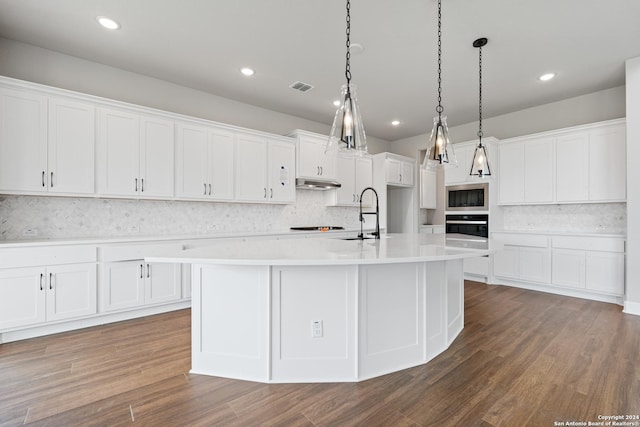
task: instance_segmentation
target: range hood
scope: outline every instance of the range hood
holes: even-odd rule
[[[326,190],[333,189],[342,187],[340,183],[334,180],[311,179],[309,178],[296,178],[296,187],[300,189],[319,190]]]

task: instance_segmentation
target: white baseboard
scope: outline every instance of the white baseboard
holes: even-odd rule
[[[623,312],[627,314],[638,315],[640,316],[640,302],[636,302],[625,300],[624,303],[624,307]]]

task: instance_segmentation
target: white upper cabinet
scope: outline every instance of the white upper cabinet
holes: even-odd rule
[[[420,170],[420,208],[427,209],[437,209],[437,174],[435,171],[425,170]]]
[[[46,191],[47,187],[46,179],[47,135],[47,98],[38,94],[8,89],[0,89],[0,189],[15,191],[35,192]]]
[[[625,127],[622,119],[608,122],[599,123],[503,141],[499,148],[500,154],[500,204],[534,204],[626,201],[625,140]]]
[[[159,117],[144,116],[126,111],[113,109],[99,109],[99,130],[97,160],[98,174],[97,181],[98,193],[105,195],[149,197],[173,197],[174,132],[173,122]]]
[[[589,137],[588,132],[578,132],[573,134],[558,136],[556,143],[556,165],[555,169],[556,177],[556,200],[559,202],[580,202],[588,200],[589,182],[588,160],[589,156],[588,146],[589,144]]]
[[[369,156],[362,157],[343,155],[337,155],[337,179],[341,184],[340,188],[327,192],[327,204],[331,206],[359,206],[361,194],[366,187],[373,187],[373,159]],[[371,206],[373,202],[373,197],[371,192],[366,192],[362,201],[362,206]]]
[[[386,184],[398,186],[405,186],[409,187],[414,185],[414,175],[415,161],[411,159],[404,160],[399,157],[389,157],[385,160],[386,174]],[[387,156],[392,156],[391,154],[387,154]]]
[[[235,135],[231,132],[220,129],[184,124],[179,124],[177,133],[176,166],[177,187],[176,192],[178,197],[211,200],[231,200],[234,196],[233,191],[235,148]]]
[[[297,130],[288,135],[296,138],[297,142],[297,150],[296,177],[325,180],[336,180],[336,158],[335,154],[325,154],[325,148],[329,137],[301,130]]]
[[[251,134],[237,133],[237,149],[235,179],[235,200],[247,202],[290,203],[295,202],[295,147],[293,143]]]
[[[94,190],[94,156],[95,130],[94,107],[88,104],[61,98],[50,98],[36,93],[6,89],[0,89],[0,189],[12,192],[66,194],[92,194]]]

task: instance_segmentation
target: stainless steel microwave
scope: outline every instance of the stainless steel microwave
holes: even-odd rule
[[[446,187],[446,211],[452,211],[489,210],[489,183],[475,183],[473,184],[465,184]]]

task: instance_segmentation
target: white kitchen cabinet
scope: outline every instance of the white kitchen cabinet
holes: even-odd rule
[[[95,131],[94,108],[89,104],[62,98],[50,98],[36,93],[6,89],[0,89],[0,189],[14,192],[64,194],[94,194],[94,157]]]
[[[336,180],[336,155],[330,153],[326,155],[325,150],[329,136],[322,135],[300,130],[296,130],[288,135],[296,138],[297,144],[296,150],[297,159],[296,166],[297,170],[296,177],[325,180]]]
[[[626,201],[626,131],[623,123],[594,129],[589,132],[589,201]]]
[[[179,124],[177,128],[176,170],[177,180],[176,192],[178,197],[208,200],[233,200],[235,155],[235,137],[234,133],[220,129],[184,124]]]
[[[237,150],[235,174],[235,200],[247,202],[290,203],[295,202],[295,177],[293,173],[295,166],[295,145],[291,143],[250,134],[237,134]]]
[[[328,205],[335,206],[359,206],[361,194],[364,189],[373,185],[372,167],[373,163],[372,158],[368,156],[347,156],[338,154],[337,157],[337,180],[341,183],[341,187],[328,193]],[[372,192],[368,191],[363,195],[362,206],[370,207],[373,203],[373,197]]]
[[[414,180],[414,171],[415,161],[407,161],[394,158],[386,158],[386,180],[388,185],[406,186],[408,187],[413,186]]]
[[[504,141],[500,146],[500,204],[535,204],[558,203],[610,202],[622,202],[626,201],[625,136],[625,124],[618,120],[552,131]]]
[[[466,143],[458,143],[453,146],[457,161],[457,167],[445,167],[445,184],[449,185],[462,183],[473,180],[469,174],[477,141],[473,143],[470,142]]]
[[[159,117],[145,116],[122,110],[104,108],[99,110],[99,134],[97,148],[97,181],[98,193],[105,195],[163,198],[174,196],[174,126],[172,121]]]
[[[552,263],[553,267],[552,278],[553,284],[617,295],[624,295],[624,239],[611,237],[585,237],[559,236],[552,239]]]
[[[437,209],[437,172],[428,170],[422,169],[420,171],[420,208],[427,209]]]
[[[502,234],[498,233],[491,236],[497,241],[503,243],[504,248],[493,255],[493,276],[522,281],[545,284],[550,283],[551,277],[551,261],[549,248],[548,237],[540,235],[514,234]]]
[[[104,312],[120,310],[160,303],[179,300],[181,295],[181,272],[179,264],[152,264],[146,263],[142,260],[129,260],[131,261],[109,262],[103,263],[102,270],[100,310]]]
[[[76,264],[4,269],[0,270],[0,330],[91,315],[96,313],[96,263]]]
[[[47,98],[36,93],[0,88],[0,189],[6,190],[31,192],[46,191],[47,121]]]

